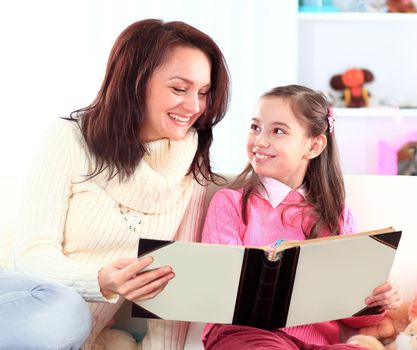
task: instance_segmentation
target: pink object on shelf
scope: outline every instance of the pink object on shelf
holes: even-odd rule
[[[378,174],[387,175],[397,175],[398,170],[397,151],[408,142],[413,141],[417,141],[417,131],[411,131],[395,143],[391,144],[381,140],[378,144]]]

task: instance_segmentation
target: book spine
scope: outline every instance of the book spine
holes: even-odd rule
[[[298,261],[300,251],[300,247],[293,247],[282,252],[280,272],[278,276],[277,286],[278,286],[274,297],[274,301],[271,310],[270,328],[282,328],[286,326],[289,308],[290,306],[292,294]]]
[[[281,264],[281,259],[277,259],[273,261],[269,260],[265,257],[262,263],[262,268],[259,277],[256,290],[256,294],[249,324],[250,326],[254,327],[267,329],[270,328],[270,322],[274,297],[277,286],[278,277]]]
[[[256,284],[262,268],[262,262],[265,256],[263,250],[248,248],[245,251],[241,272],[241,277],[236,298],[235,309],[233,319],[233,324],[248,326],[250,321],[252,310],[256,295]]]

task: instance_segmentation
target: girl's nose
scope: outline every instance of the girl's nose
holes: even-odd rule
[[[257,137],[255,140],[254,145],[258,147],[267,147],[269,144],[268,140],[266,136],[262,131]]]

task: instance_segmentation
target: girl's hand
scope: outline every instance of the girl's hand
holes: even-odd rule
[[[171,278],[175,277],[171,267],[162,267],[142,272],[144,268],[148,266],[153,262],[153,258],[149,256],[139,260],[135,259],[119,259],[114,261],[100,270],[98,280],[102,294],[106,297],[112,294],[118,294],[131,301],[135,300],[137,301],[151,299],[160,293]]]
[[[370,307],[379,305],[384,310],[393,309],[397,309],[403,302],[401,290],[398,285],[390,281],[388,281],[374,289],[372,295],[365,299],[365,303]]]

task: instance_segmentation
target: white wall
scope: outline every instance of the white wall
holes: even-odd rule
[[[248,120],[257,97],[272,86],[294,82],[296,78],[296,1],[282,1],[267,0],[259,2],[248,0],[179,1],[163,0],[122,0],[118,1],[82,0],[64,1],[42,0],[16,0],[0,3],[0,41],[3,49],[0,58],[0,154],[2,161],[0,174],[9,175],[21,174],[30,161],[33,149],[44,129],[53,119],[90,103],[99,89],[110,49],[116,37],[127,25],[142,18],[153,17],[169,20],[183,20],[201,29],[214,38],[224,52],[232,77],[232,99],[228,114],[215,130],[215,140],[212,151],[215,170],[225,172],[238,172],[246,161],[244,147]]]

